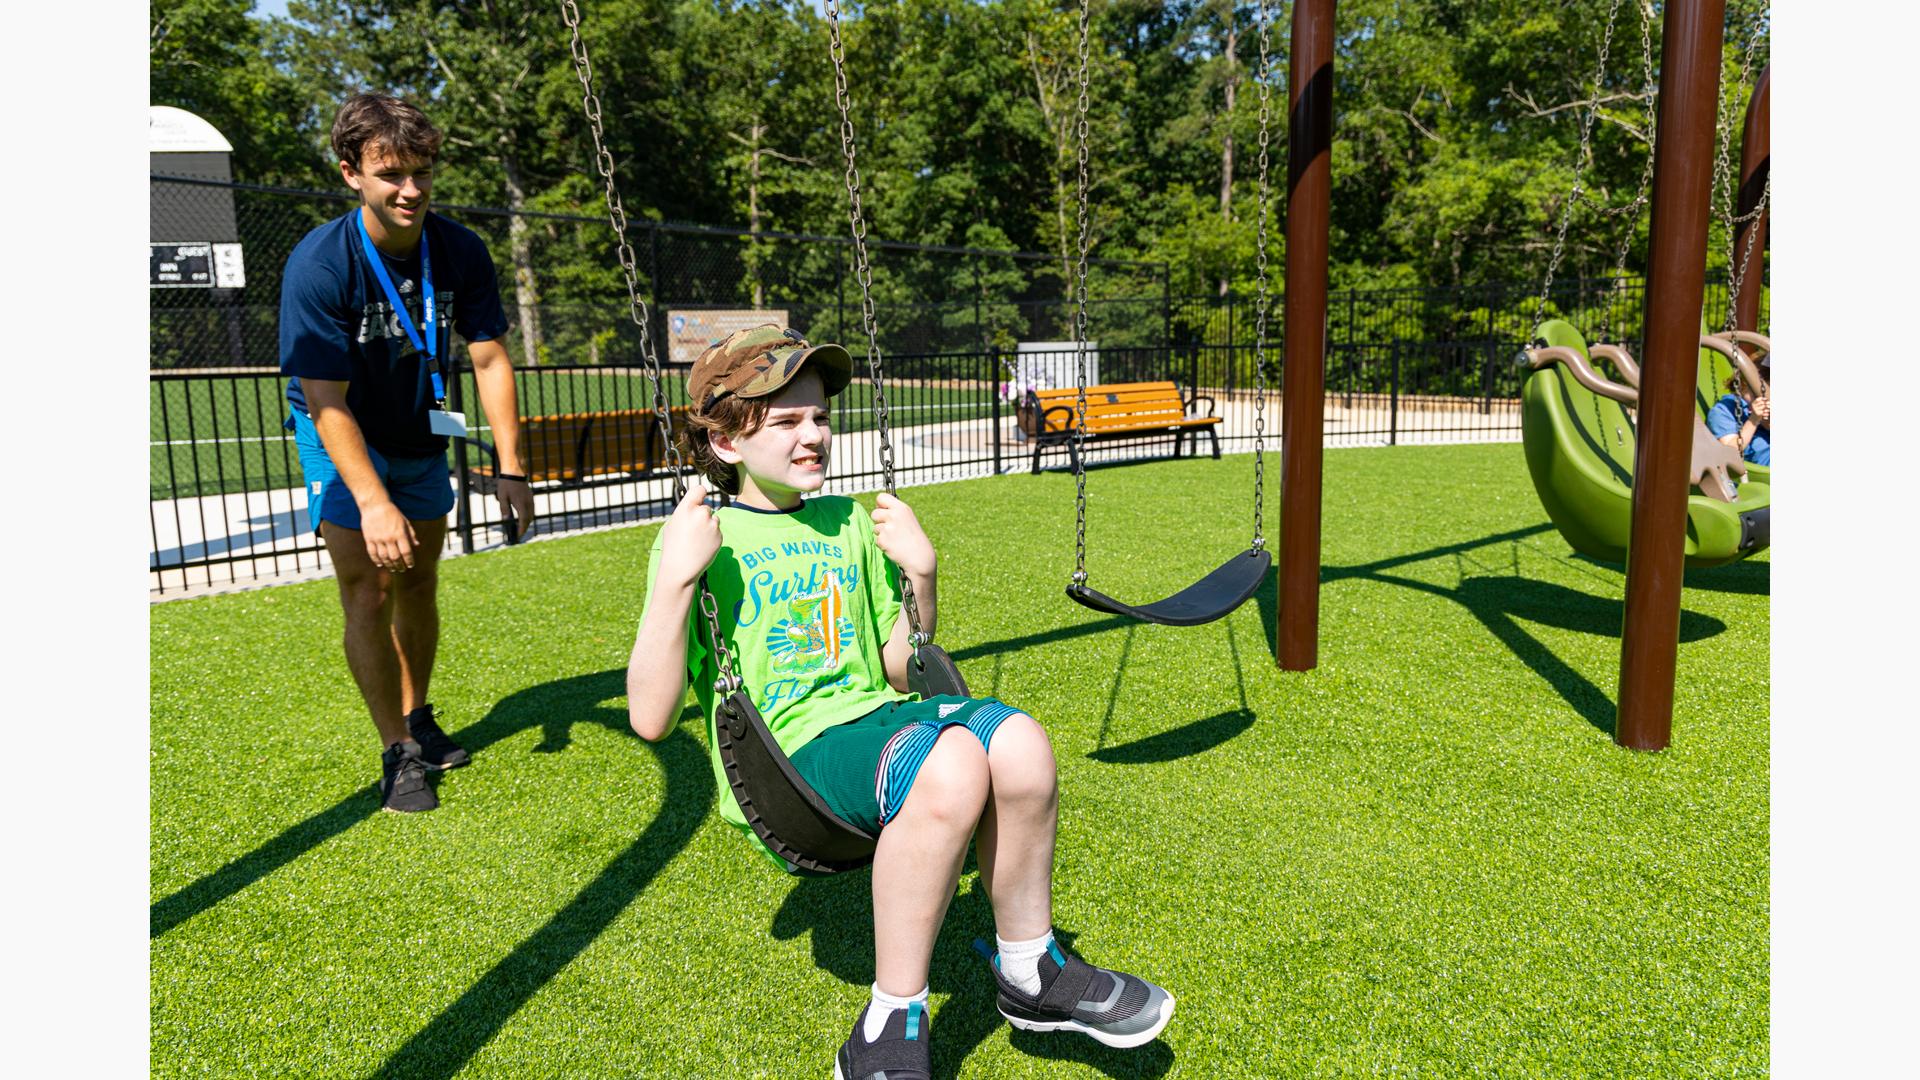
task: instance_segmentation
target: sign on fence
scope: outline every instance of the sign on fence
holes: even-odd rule
[[[1005,400],[1017,401],[1023,398],[1026,391],[1078,386],[1078,367],[1077,344],[1073,341],[1035,342],[1018,342],[1013,378],[1006,387]],[[1087,385],[1099,384],[1099,349],[1097,341],[1088,341],[1086,347]]]
[[[784,309],[680,310],[668,311],[669,347],[668,363],[691,365],[710,344],[724,338],[735,331],[772,322],[784,328],[788,325],[788,312]]]
[[[150,243],[150,288],[243,288],[245,284],[244,268],[240,243]]]

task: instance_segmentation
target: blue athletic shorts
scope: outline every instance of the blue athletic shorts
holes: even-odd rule
[[[791,755],[793,766],[838,817],[873,833],[890,821],[905,802],[920,769],[941,733],[950,726],[965,726],[989,749],[994,734],[1005,719],[1020,711],[991,698],[938,696],[917,702],[891,702],[859,718],[823,731]]]
[[[397,508],[411,521],[444,519],[456,505],[450,472],[445,455],[388,458],[370,446],[366,449],[377,473]],[[285,427],[293,431],[306,486],[309,517],[316,534],[324,520],[342,527],[359,531],[362,525],[359,507],[326,452],[312,419],[299,408],[291,408]]]

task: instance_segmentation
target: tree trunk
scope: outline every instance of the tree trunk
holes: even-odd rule
[[[1237,30],[1233,8],[1229,5],[1224,16],[1227,26],[1225,57],[1227,69],[1225,88],[1225,109],[1223,121],[1224,130],[1220,188],[1220,209],[1223,223],[1231,225],[1232,219],[1233,150],[1233,123],[1236,89],[1235,66],[1237,47]],[[1223,272],[1218,285],[1219,295],[1224,299],[1230,292],[1230,273]]]
[[[1074,294],[1075,262],[1069,246],[1075,241],[1068,234],[1066,169],[1069,162],[1077,163],[1077,148],[1071,141],[1075,132],[1068,118],[1055,116],[1054,97],[1044,76],[1037,42],[1033,33],[1028,31],[1025,38],[1030,68],[1034,77],[1037,102],[1054,145],[1055,159],[1054,181],[1056,218],[1063,290],[1070,302]]]
[[[501,159],[510,215],[510,252],[514,271],[516,304],[519,316],[524,365],[530,366],[540,364],[542,339],[540,324],[538,287],[533,265],[530,225],[524,215],[526,196],[516,156],[510,153],[503,153]]]
[[[760,139],[766,129],[764,125],[756,121],[750,125],[749,182],[749,218],[750,246],[753,256],[749,263],[749,270],[752,276],[752,304],[756,311],[765,308],[765,288],[759,265],[758,235],[760,231],[760,219],[757,197],[758,184],[760,177]]]

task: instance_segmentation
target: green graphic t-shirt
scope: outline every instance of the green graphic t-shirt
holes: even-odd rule
[[[732,505],[717,512],[723,542],[706,576],[716,599],[722,637],[733,659],[733,669],[788,756],[826,729],[857,718],[890,701],[910,699],[887,683],[882,650],[902,609],[897,570],[875,544],[869,512],[848,497],[824,496],[807,500],[793,512],[765,512]],[[689,618],[687,662],[688,678],[707,721],[709,745],[714,746],[716,663],[707,642],[708,630],[696,596]],[[750,830],[726,781],[717,750],[711,753],[722,818],[744,832],[763,853],[779,862]],[[648,581],[655,581],[662,553],[657,536],[650,557]]]

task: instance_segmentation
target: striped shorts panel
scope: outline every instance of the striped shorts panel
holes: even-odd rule
[[[889,703],[866,715],[820,733],[790,756],[795,769],[838,816],[872,833],[891,820],[905,802],[920,768],[943,730],[964,725],[990,750],[992,737],[1006,718],[1020,712],[995,699],[942,696],[923,701]]]
[[[934,698],[931,702],[951,711],[918,721],[896,732],[883,749],[876,769],[875,796],[881,826],[890,821],[904,803],[922,765],[943,731],[948,727],[963,725],[978,738],[984,748],[990,750],[992,736],[1004,720],[1018,711],[994,699],[960,699],[978,707],[952,709],[949,698]]]

